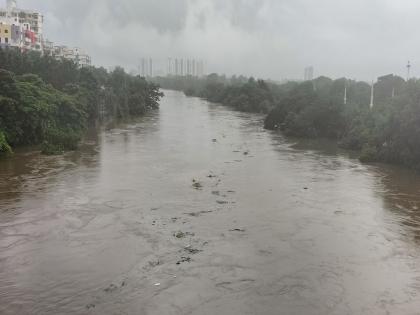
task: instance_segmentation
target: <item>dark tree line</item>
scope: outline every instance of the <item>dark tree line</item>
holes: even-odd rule
[[[43,144],[43,150],[46,154],[75,149],[87,127],[101,120],[105,121],[111,119],[125,118],[142,115],[149,110],[158,108],[158,103],[162,95],[157,85],[148,82],[142,77],[129,75],[121,67],[109,72],[103,68],[90,67],[86,68],[80,68],[71,61],[59,60],[46,56],[41,56],[37,53],[21,53],[14,50],[0,49],[0,153],[10,153],[12,147],[34,144]]]
[[[282,130],[286,135],[314,138],[329,138],[338,142],[342,147],[359,151],[361,160],[367,162],[380,161],[404,165],[420,169],[420,80],[414,79],[407,81],[392,75],[381,77],[374,86],[374,107],[370,108],[371,87],[368,83],[345,79],[332,80],[323,76],[312,81],[277,84],[241,77],[228,78],[213,74],[201,79],[183,77],[161,78],[156,79],[163,87],[183,91],[188,95],[201,97],[211,101],[220,103],[243,111],[267,113],[265,128]],[[344,92],[346,88],[348,102],[344,103]]]

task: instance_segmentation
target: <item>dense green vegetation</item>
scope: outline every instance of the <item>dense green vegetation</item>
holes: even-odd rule
[[[274,107],[274,98],[269,86],[265,81],[260,80],[248,79],[244,77],[233,77],[228,79],[224,76],[219,76],[214,73],[202,79],[198,79],[192,76],[182,77],[177,77],[155,78],[156,82],[164,88],[182,91],[187,95],[201,97],[213,102],[221,103],[225,105],[230,106],[238,110],[253,112],[262,112],[267,113],[270,109]]]
[[[125,118],[142,115],[148,110],[157,108],[159,99],[162,95],[156,85],[148,82],[142,77],[129,75],[121,68],[115,68],[111,73],[102,68],[80,68],[71,61],[59,60],[46,56],[41,56],[36,53],[22,53],[12,50],[0,49],[0,154],[10,154],[13,146],[42,144],[42,151],[47,154],[53,154],[67,150],[74,150],[87,127],[98,122],[118,118]]]
[[[258,80],[232,77],[231,79],[213,74],[202,79],[190,78],[156,78],[162,87],[184,91],[188,95],[197,96],[227,105],[239,110],[266,113],[265,127],[272,130],[277,129],[281,130],[287,135],[314,138],[328,138],[336,140],[342,147],[359,151],[361,160],[368,162],[379,161],[400,164],[420,169],[420,80],[412,79],[407,82],[399,77],[391,75],[382,77],[375,83],[374,106],[370,109],[371,88],[369,84],[346,79],[332,80],[324,76],[308,82],[289,82],[282,84],[273,84]],[[347,103],[344,105],[344,96],[345,86],[347,90]]]

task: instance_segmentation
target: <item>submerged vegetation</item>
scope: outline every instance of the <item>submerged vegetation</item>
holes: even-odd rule
[[[71,61],[63,60],[57,60],[48,56],[41,56],[35,52],[21,53],[14,50],[0,49],[0,155],[10,154],[13,147],[24,145],[35,145],[42,144],[42,151],[46,154],[54,154],[69,150],[74,150],[88,126],[93,125],[100,121],[117,118],[125,118],[142,115],[148,110],[158,108],[158,101],[162,95],[156,85],[148,82],[144,78],[127,74],[123,69],[118,67],[109,72],[103,68],[90,67],[86,68],[80,68]]]
[[[265,128],[273,130],[278,129],[291,136],[314,138],[327,138],[335,140],[344,148],[356,150],[360,153],[360,159],[365,162],[388,162],[420,169],[420,80],[414,79],[406,81],[399,77],[390,75],[379,78],[374,87],[374,106],[370,108],[371,87],[368,83],[345,79],[332,80],[323,76],[312,81],[300,82],[290,82],[279,84],[241,77],[228,78],[213,74],[201,79],[187,77],[157,78],[156,82],[167,88],[184,91],[188,95],[197,96],[244,111],[266,113]]]

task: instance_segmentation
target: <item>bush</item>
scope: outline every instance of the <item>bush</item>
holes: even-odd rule
[[[5,156],[9,155],[13,153],[11,148],[7,141],[5,136],[3,132],[0,131],[0,156]]]
[[[59,155],[64,153],[64,148],[60,145],[55,145],[50,143],[46,141],[43,142],[41,149],[41,153],[45,155]]]
[[[80,134],[74,131],[70,130],[50,129],[45,136],[45,140],[42,145],[42,153],[48,155],[62,154],[65,151],[69,151],[76,150],[79,142],[81,138]]]
[[[370,144],[365,144],[362,149],[359,159],[360,161],[364,163],[368,163],[377,162],[378,160],[378,152],[375,146],[374,146]]]

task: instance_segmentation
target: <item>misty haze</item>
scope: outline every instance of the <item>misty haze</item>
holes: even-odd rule
[[[420,315],[420,45],[416,34],[420,2],[412,0],[353,1],[267,0],[42,0],[0,0],[0,315],[116,314],[135,315],[343,315]]]

